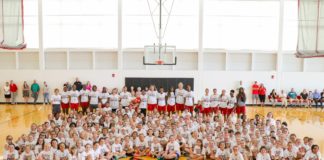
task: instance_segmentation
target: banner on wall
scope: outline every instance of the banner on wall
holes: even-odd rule
[[[324,57],[324,4],[324,0],[299,0],[298,11],[298,38],[297,51],[296,56],[301,58]]]
[[[26,48],[26,45],[24,41],[24,23],[23,4],[23,0],[0,0],[0,23],[1,21],[0,30],[0,48],[7,49],[22,49]]]

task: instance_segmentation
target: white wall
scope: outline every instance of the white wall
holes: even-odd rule
[[[121,71],[115,70],[46,70],[42,71],[38,70],[0,70],[0,85],[3,86],[5,82],[13,79],[18,85],[19,89],[19,94],[18,101],[22,101],[22,95],[21,90],[23,81],[27,80],[30,85],[35,78],[40,84],[44,81],[47,81],[52,90],[57,87],[61,89],[64,82],[69,81],[74,83],[75,77],[79,77],[82,82],[89,80],[94,84],[98,85],[99,87],[106,86],[111,89],[111,88],[116,87],[121,88],[124,84],[125,77],[189,77],[194,78],[194,81],[196,98],[200,98],[203,93],[205,88],[217,88],[218,90],[225,89],[227,90],[237,88],[239,81],[242,80],[247,90],[249,99],[250,97],[251,85],[255,80],[264,83],[268,90],[269,93],[272,88],[289,90],[293,86],[298,92],[304,88],[310,89],[312,90],[316,88],[322,90],[324,87],[324,72],[284,72],[280,75],[276,75],[276,72],[265,71],[261,72],[257,71],[195,71],[157,70],[125,70]],[[3,91],[1,90],[0,100],[3,101]],[[275,74],[275,78],[271,79],[271,74]],[[112,77],[113,72],[117,76]]]

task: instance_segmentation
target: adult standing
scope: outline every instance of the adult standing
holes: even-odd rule
[[[34,105],[35,105],[38,99],[38,95],[40,90],[40,86],[39,85],[36,81],[35,79],[33,83],[31,86],[32,97],[34,98]]]
[[[236,97],[237,99],[237,107],[236,111],[238,118],[241,115],[245,115],[246,111],[246,95],[244,91],[244,89],[242,86],[239,90],[239,91]]]
[[[23,96],[25,103],[26,105],[28,101],[30,96],[30,90],[29,86],[26,81],[24,81],[23,88]]]
[[[264,107],[266,94],[266,89],[262,83],[260,85],[259,91],[259,95],[260,103],[261,107]]]
[[[76,77],[76,81],[74,83],[75,87],[76,85],[76,90],[81,91],[83,87],[82,82],[80,82],[78,77]]]
[[[16,100],[18,88],[17,86],[13,81],[12,79],[10,82],[10,87],[11,99],[12,101],[11,102],[12,104],[16,104]]]
[[[259,97],[259,86],[257,82],[256,80],[252,86],[252,104],[257,105]]]
[[[10,103],[11,96],[9,82],[6,82],[3,88],[4,94],[5,100],[6,98],[6,103]]]
[[[48,85],[46,81],[44,81],[43,93],[44,99],[44,103],[42,104],[49,104],[50,102],[50,101],[49,98],[50,100],[49,96],[50,90]]]

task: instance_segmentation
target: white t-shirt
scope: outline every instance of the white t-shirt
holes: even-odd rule
[[[185,101],[186,99],[185,104],[187,106],[193,106],[194,104],[194,95],[193,91],[189,91],[191,92],[186,92],[185,95]]]
[[[91,150],[87,152],[85,151],[83,151],[81,155],[82,159],[82,160],[86,160],[89,155],[91,158],[91,159],[95,159],[95,154],[93,150]]]
[[[138,139],[135,143],[135,145],[138,149],[142,151],[149,147],[147,141],[146,140],[142,141],[141,141]]]
[[[69,93],[67,92],[62,92],[61,95],[61,99],[62,103],[67,104],[69,103]]]
[[[234,153],[231,153],[230,156],[230,160],[244,160],[243,155],[240,153],[239,152],[236,156]]]
[[[202,148],[200,147],[195,145],[193,149],[193,153],[199,155],[205,155],[205,150],[203,146]]]
[[[119,95],[117,94],[112,94],[111,96],[110,94],[109,101],[110,107],[113,109],[117,109],[119,106]]]
[[[175,90],[176,102],[178,104],[184,104],[184,98],[186,91],[183,89],[179,90],[181,89],[177,89]]]
[[[166,104],[166,99],[165,101],[166,93],[159,93],[157,94],[158,102],[158,106],[165,106]]]
[[[235,107],[236,101],[236,97],[229,97],[229,103],[227,107],[227,108],[231,109]]]
[[[35,155],[33,151],[30,151],[30,153],[23,152],[20,156],[20,159],[25,160],[30,160],[28,159],[34,160],[35,159]]]
[[[283,149],[282,148],[272,147],[271,150],[271,156],[279,157],[282,158],[284,154],[283,153]]]
[[[210,96],[210,107],[214,107],[213,108],[218,106],[219,104],[219,100],[218,102],[219,95],[216,95],[214,94]]]
[[[226,108],[228,104],[229,100],[229,97],[226,95],[225,95],[219,98],[219,107],[222,108]]]
[[[180,146],[178,142],[174,141],[173,143],[169,142],[166,147],[166,152],[170,153],[171,152],[176,151],[176,153],[180,154]]]
[[[52,104],[60,104],[61,102],[61,95],[55,95],[55,94],[51,96],[51,100]]]
[[[222,157],[220,158],[225,159],[229,157],[230,155],[229,151],[225,149],[226,150],[221,150],[219,147],[216,151],[216,157]]]
[[[131,93],[129,92],[122,92],[120,93],[121,101],[121,105],[124,106],[129,106],[129,104],[131,97]]]
[[[287,149],[285,149],[283,153],[283,156],[284,158],[293,159],[297,156],[297,151],[293,149],[290,151]]]
[[[111,148],[112,148],[112,152],[115,153],[115,152],[119,152],[123,151],[123,148],[121,144],[116,144],[114,143]]]
[[[308,151],[307,152],[304,157],[303,160],[321,160],[322,159],[321,154],[318,150],[317,154],[315,154],[310,150]]]
[[[81,90],[80,92],[81,98],[81,102],[88,102],[89,100],[89,93],[91,93],[87,90]]]
[[[5,151],[4,154],[3,159],[7,159],[5,160],[10,159],[18,159],[19,155],[17,150],[12,151],[14,152]]]
[[[3,87],[4,93],[4,95],[10,95],[11,94],[10,91],[10,87],[9,86],[5,86]]]
[[[99,98],[101,99],[101,103],[104,104],[106,104],[108,100],[109,96],[109,93],[100,93]]]
[[[170,95],[167,100],[168,105],[173,106],[174,106],[176,101],[175,100],[175,96],[174,92],[171,92]]]
[[[149,91],[151,90],[147,91],[148,100],[148,104],[157,104],[157,92],[155,91]]]
[[[78,98],[80,95],[79,91],[75,90],[77,91],[70,91],[71,103],[75,104],[78,103],[79,103],[79,98]]]
[[[100,93],[97,91],[93,92],[95,91],[91,91],[89,95],[90,97],[90,104],[94,104],[94,105],[98,104],[98,100]]]
[[[163,150],[163,149],[160,143],[152,143],[151,146],[151,152],[162,152]]]
[[[260,153],[258,153],[256,159],[257,160],[271,160],[270,155],[268,153],[264,155]]]
[[[140,95],[141,102],[140,103],[139,108],[144,109],[148,108],[147,107],[147,104],[148,98],[146,94],[144,95]]]
[[[55,153],[55,159],[57,160],[61,160],[59,159],[65,158],[69,160],[71,159],[71,156],[68,150],[67,149],[63,151],[65,152],[61,152],[60,150],[57,150]]]
[[[52,160],[54,155],[52,151],[41,151],[38,156],[39,157],[40,157],[44,160]]]
[[[202,107],[205,108],[209,108],[210,104],[210,96],[208,95],[203,95],[201,99],[202,103]]]

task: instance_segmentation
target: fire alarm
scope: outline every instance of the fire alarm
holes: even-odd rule
[[[114,74],[113,72],[112,77],[115,77],[115,73]]]

